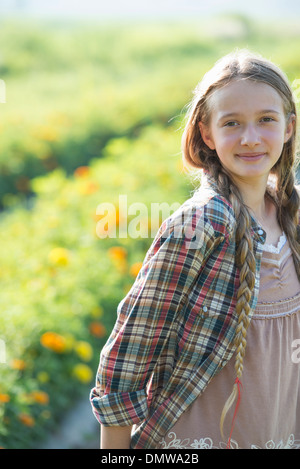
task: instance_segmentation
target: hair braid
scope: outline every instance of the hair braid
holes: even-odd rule
[[[224,192],[229,192],[229,199],[232,205],[234,211],[237,224],[236,229],[236,265],[239,270],[240,284],[237,293],[237,298],[236,309],[238,320],[234,344],[236,348],[235,370],[237,378],[241,378],[243,370],[243,363],[246,347],[246,336],[248,327],[250,322],[249,315],[251,311],[250,303],[255,283],[256,264],[253,252],[253,244],[250,230],[251,226],[251,218],[249,213],[240,196],[239,191],[232,182],[221,165],[218,180],[218,187],[221,194],[226,195]],[[220,429],[223,438],[223,427],[226,415],[236,399],[238,391],[237,383],[235,383],[231,394],[227,400],[223,409],[220,422]]]
[[[281,227],[287,236],[292,253],[295,267],[299,279],[300,281],[300,233],[298,233],[299,200],[299,196],[295,186],[294,175],[292,169],[287,172],[286,180],[282,183],[279,178],[278,184],[279,186],[279,197],[280,199],[278,205],[278,221]]]

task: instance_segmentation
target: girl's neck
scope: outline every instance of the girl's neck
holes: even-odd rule
[[[266,197],[267,179],[262,180],[250,181],[246,181],[234,180],[241,194],[243,200],[245,204],[250,210],[254,217],[259,220],[264,220],[268,216],[269,204],[265,201],[267,201]]]

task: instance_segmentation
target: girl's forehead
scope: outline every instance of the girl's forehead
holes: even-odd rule
[[[273,108],[278,112],[284,112],[284,104],[282,98],[277,90],[267,83],[259,82],[249,79],[244,80],[235,80],[216,90],[212,94],[209,99],[210,104],[212,111],[228,111],[229,108],[232,111],[236,110],[240,112],[248,110],[272,109]]]

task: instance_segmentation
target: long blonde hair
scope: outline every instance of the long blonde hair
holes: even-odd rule
[[[232,392],[224,406],[220,422],[220,429],[223,437],[223,426],[226,415],[238,396],[239,390],[238,386],[243,370],[243,363],[246,346],[246,335],[249,324],[250,302],[254,290],[256,266],[250,229],[251,225],[251,216],[248,209],[244,203],[239,190],[221,163],[215,150],[211,150],[204,142],[200,133],[199,124],[209,125],[211,116],[209,100],[213,92],[234,80],[248,79],[268,84],[274,88],[282,98],[287,122],[291,115],[295,115],[295,123],[293,135],[284,145],[280,158],[271,171],[276,183],[277,216],[280,227],[286,233],[292,252],[297,275],[300,281],[300,239],[297,228],[298,224],[299,195],[295,187],[296,129],[296,123],[297,114],[292,92],[286,76],[276,65],[258,55],[245,50],[237,50],[218,61],[215,65],[204,77],[194,91],[194,97],[189,106],[186,125],[182,137],[182,151],[184,163],[195,169],[206,169],[215,180],[219,193],[230,201],[234,211],[236,220],[236,249],[235,262],[239,271],[240,283],[237,293],[236,310],[238,321],[235,338],[236,356],[235,363],[236,379]]]

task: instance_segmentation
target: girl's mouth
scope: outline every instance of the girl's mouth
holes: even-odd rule
[[[245,161],[256,161],[260,159],[266,155],[266,153],[260,152],[252,152],[254,153],[247,152],[249,153],[245,153],[237,154],[238,157]]]

